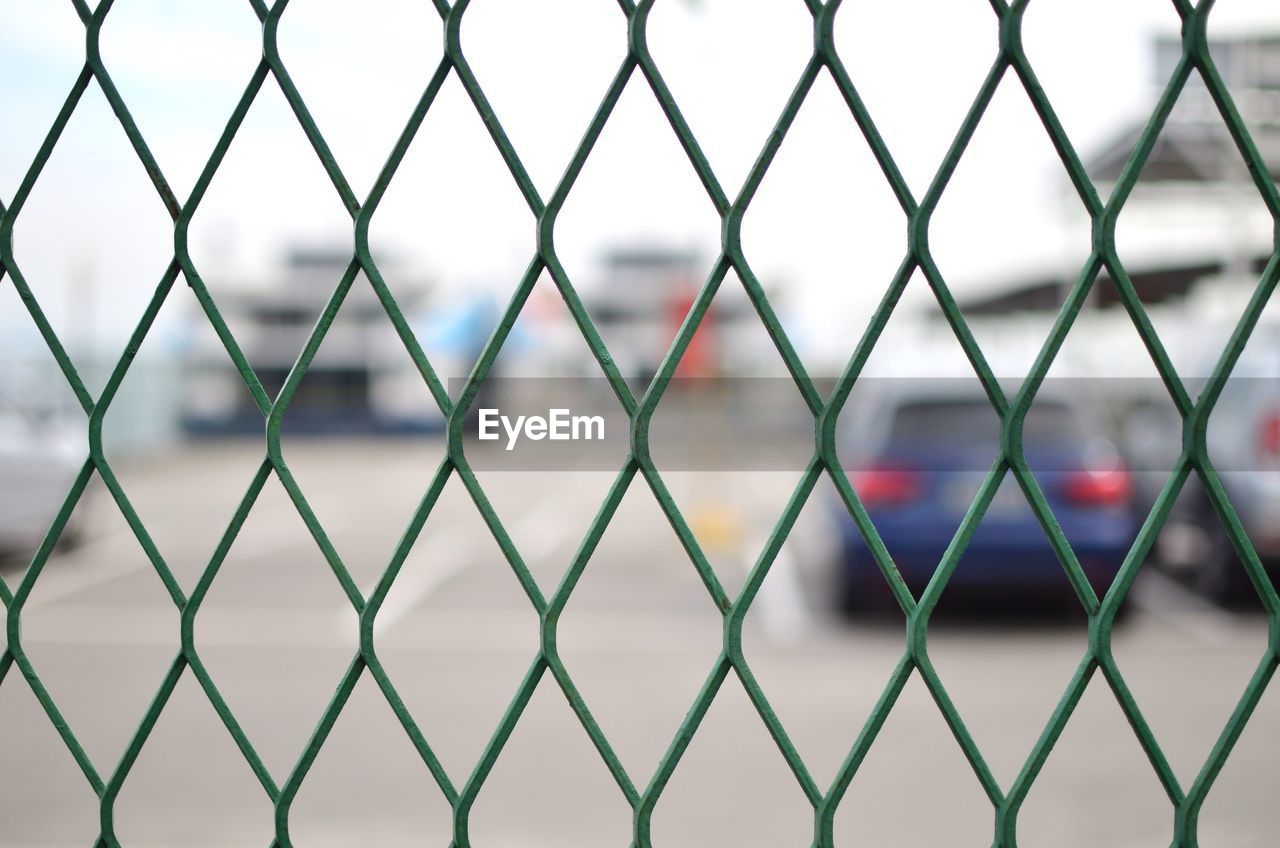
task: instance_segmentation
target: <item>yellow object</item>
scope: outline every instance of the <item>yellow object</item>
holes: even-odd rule
[[[737,511],[723,504],[713,504],[707,503],[694,505],[688,512],[690,516],[690,527],[698,541],[704,548],[725,551],[736,547],[741,544],[744,528]]]

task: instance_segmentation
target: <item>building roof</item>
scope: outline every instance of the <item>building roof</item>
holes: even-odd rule
[[[1057,310],[1063,303],[1067,282],[1058,277],[1033,279],[997,292],[962,300],[960,305],[967,316],[994,315],[1012,312]],[[1159,303],[1186,296],[1199,281],[1228,270],[1221,261],[1206,261],[1193,264],[1182,264],[1162,268],[1126,269],[1138,298],[1145,303]],[[1119,291],[1106,271],[1100,273],[1092,292],[1093,302],[1099,306],[1108,306],[1120,303]],[[1260,257],[1248,262],[1250,270],[1260,274],[1270,257]]]
[[[1243,158],[1225,125],[1220,120],[1216,122],[1171,121],[1159,135],[1140,176],[1142,183],[1213,183],[1245,178]],[[1098,182],[1114,182],[1118,180],[1146,125],[1134,125],[1123,132],[1084,164],[1091,178]],[[1280,178],[1280,126],[1260,126],[1251,129],[1251,136],[1268,168],[1272,179]]]
[[[1248,219],[1250,195],[1255,193],[1245,160],[1198,72],[1192,74],[1153,146],[1138,178],[1137,189],[1126,207],[1129,221],[1141,220],[1122,256],[1137,295],[1145,302],[1160,302],[1186,295],[1202,278],[1247,267],[1254,272],[1262,271],[1275,238],[1269,218],[1264,233]],[[1280,180],[1280,33],[1254,34],[1210,41],[1210,50],[1272,180]],[[1065,278],[1062,267],[1029,269],[1007,284],[959,300],[967,314],[999,314],[1015,311],[1057,310],[1073,277]],[[1090,178],[1102,186],[1119,181],[1148,123],[1145,114],[1123,129],[1084,163]],[[1154,80],[1163,86],[1183,54],[1179,38],[1160,38],[1155,44]],[[1094,288],[1094,303],[1103,307],[1120,302],[1114,283],[1103,273]],[[1238,243],[1224,245],[1222,208],[1226,202],[1240,207],[1240,221],[1228,221]],[[1249,258],[1228,269],[1228,253]]]

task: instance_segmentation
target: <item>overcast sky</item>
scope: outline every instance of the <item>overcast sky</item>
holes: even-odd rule
[[[744,248],[761,278],[785,288],[788,319],[820,335],[857,324],[882,292],[905,249],[905,223],[840,98],[825,74],[816,85],[744,221]],[[68,296],[77,273],[99,291],[92,307],[100,327],[130,327],[171,255],[171,225],[96,86],[88,92],[16,225],[15,251],[23,269],[57,324],[73,320]],[[460,85],[449,80],[372,224],[374,242],[430,270],[446,288],[469,284],[508,292],[533,252],[533,220]],[[293,0],[279,27],[283,58],[358,195],[366,193],[441,54],[440,20],[426,0]],[[613,0],[474,0],[462,23],[462,41],[475,71],[544,197],[549,196],[625,51],[625,20]],[[659,0],[651,17],[650,44],[659,65],[727,191],[735,194],[800,75],[811,48],[812,24],[801,0]],[[254,68],[260,45],[256,18],[244,0],[117,0],[102,34],[103,57],[170,181],[184,199]],[[836,25],[837,44],[913,190],[922,194],[996,54],[997,23],[987,0],[873,3],[847,0]],[[1063,201],[1063,172],[1017,81],[1010,74],[980,128],[935,218],[931,239],[942,270],[958,290],[981,286],[1024,265],[1083,261],[1088,245],[1063,243],[1064,222],[1083,214]],[[350,223],[282,97],[269,80],[193,222],[194,259],[210,279],[263,272],[286,243],[350,243]],[[590,279],[599,250],[620,241],[655,240],[701,248],[710,262],[718,243],[719,221],[641,76],[635,74],[558,221],[557,244],[575,281]],[[1026,18],[1025,46],[1078,150],[1086,155],[1144,116],[1155,91],[1150,48],[1156,34],[1177,32],[1178,20],[1168,0],[1033,0]],[[0,0],[0,196],[7,204],[83,61],[84,36],[69,1]],[[1218,0],[1214,27],[1233,32],[1280,23],[1280,10],[1269,0]],[[0,297],[0,326],[12,328],[16,303],[7,285]]]

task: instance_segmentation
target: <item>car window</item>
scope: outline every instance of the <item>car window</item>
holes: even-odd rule
[[[999,422],[992,407],[985,400],[939,399],[914,401],[900,405],[895,412],[890,437],[890,445],[918,444],[925,443],[961,445],[994,443],[999,437]],[[1065,404],[1052,402],[1036,402],[1026,416],[1023,433],[1024,443],[1040,445],[1075,444],[1083,440],[1084,435],[1077,412]]]

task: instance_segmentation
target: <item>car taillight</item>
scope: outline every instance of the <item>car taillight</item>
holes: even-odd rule
[[[1280,458],[1280,412],[1272,411],[1263,416],[1259,423],[1258,432],[1258,448],[1261,455],[1268,458]]]
[[[905,504],[917,499],[922,489],[919,472],[902,469],[868,469],[854,473],[852,481],[855,490],[865,507]]]
[[[1074,504],[1090,506],[1101,506],[1122,504],[1130,498],[1132,491],[1132,481],[1129,472],[1121,467],[1102,470],[1088,470],[1073,472],[1068,476],[1064,489],[1065,498]]]

